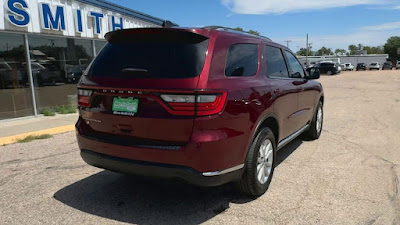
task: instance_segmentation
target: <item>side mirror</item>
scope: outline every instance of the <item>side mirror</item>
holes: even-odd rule
[[[307,79],[312,80],[321,78],[320,77],[320,70],[318,68],[314,67],[313,68],[309,68],[307,69],[308,75]]]
[[[243,76],[244,72],[244,67],[238,67],[236,68],[232,71],[232,72],[230,76]]]

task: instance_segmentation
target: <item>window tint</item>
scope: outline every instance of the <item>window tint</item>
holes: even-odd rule
[[[290,76],[293,78],[298,78],[305,77],[304,70],[302,66],[301,65],[293,54],[287,51],[285,51],[285,52],[289,66],[290,70]]]
[[[270,77],[275,77],[288,78],[288,72],[285,60],[281,51],[279,48],[269,46],[265,46],[264,54],[265,58],[267,72],[267,76]]]
[[[230,47],[227,58],[227,62],[226,66],[225,71],[226,76],[252,76],[256,74],[258,67],[258,46],[255,44],[237,44]]]
[[[166,43],[161,40],[144,42],[126,42],[108,43],[101,51],[94,61],[88,73],[89,76],[98,77],[138,78],[144,78],[148,79],[159,78],[171,79],[190,78],[199,76],[203,68],[205,60],[208,43],[208,39],[204,40],[198,43],[187,43],[175,41]]]

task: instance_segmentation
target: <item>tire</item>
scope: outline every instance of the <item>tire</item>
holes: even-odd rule
[[[314,140],[319,139],[320,136],[322,132],[323,124],[323,105],[321,101],[318,104],[317,108],[313,117],[312,121],[311,121],[309,130],[304,133],[303,137],[307,140]],[[319,122],[318,124],[318,119],[320,115],[320,124]],[[320,113],[322,114],[319,115],[319,112]]]
[[[327,75],[333,75],[333,72],[329,70],[328,72],[327,70]]]
[[[240,191],[246,195],[253,197],[258,197],[264,194],[267,190],[270,184],[272,179],[276,161],[276,147],[275,138],[273,132],[268,128],[262,128],[257,134],[252,143],[248,152],[242,177],[238,184]],[[258,176],[264,174],[261,170],[265,172],[266,168],[269,173],[269,176]],[[259,152],[265,152],[264,156],[268,155],[271,157],[263,157]],[[257,170],[258,166],[261,169]],[[265,151],[261,150],[266,149]]]

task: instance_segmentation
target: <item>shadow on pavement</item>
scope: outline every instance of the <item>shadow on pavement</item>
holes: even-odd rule
[[[277,154],[277,160],[276,165],[278,166],[285,160],[295,151],[296,151],[299,146],[305,141],[300,138],[297,138],[282,148]]]
[[[65,187],[54,194],[55,199],[71,207],[90,214],[118,221],[137,224],[198,224],[206,221],[223,212],[228,209],[230,203],[243,204],[252,201],[253,199],[241,195],[233,184],[228,184],[218,187],[210,188],[196,187],[179,181],[169,180],[161,180],[131,176],[105,171],[98,173]],[[287,158],[301,145],[302,141],[297,139],[278,152],[277,160],[279,165]]]

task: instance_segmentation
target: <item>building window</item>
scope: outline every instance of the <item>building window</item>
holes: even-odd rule
[[[107,41],[100,40],[96,40],[94,41],[95,43],[96,55],[100,54],[99,53],[102,49],[107,43]]]
[[[93,51],[91,41],[87,40],[70,38],[62,38],[34,35],[28,35],[30,53],[32,64],[32,74],[35,87],[35,91],[38,113],[41,113],[43,109],[60,106],[69,105],[77,106],[77,93],[76,84],[93,58]]]
[[[26,68],[25,48],[23,39],[23,35],[3,33],[1,33],[0,38],[0,112],[0,119],[8,119],[33,115],[33,109],[31,92],[29,86],[29,80]]]

